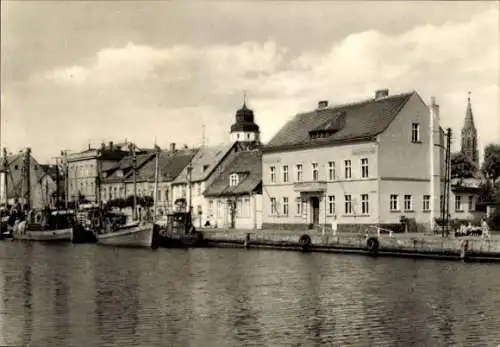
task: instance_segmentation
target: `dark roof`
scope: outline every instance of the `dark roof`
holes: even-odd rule
[[[261,152],[257,150],[255,151],[244,151],[236,153],[234,158],[226,167],[215,179],[211,185],[207,188],[203,194],[206,196],[227,196],[248,194],[258,189],[262,182],[262,159]],[[230,174],[237,173],[240,175],[239,184],[235,186],[230,186]]]
[[[237,110],[235,118],[235,123],[230,127],[231,132],[243,131],[248,132],[259,132],[259,127],[254,121],[254,112],[246,106],[246,103],[244,103],[241,109]]]
[[[206,180],[224,159],[233,148],[236,143],[226,143],[221,145],[206,147],[201,147],[193,158],[192,161],[191,181],[194,182]],[[186,183],[188,179],[187,167],[186,166],[178,176],[174,179],[174,183]]]
[[[183,150],[165,151],[160,152],[159,161],[159,181],[173,181],[179,174],[189,163],[193,156],[197,153],[198,149],[181,149]],[[156,165],[155,155],[152,155],[150,160],[144,163],[145,164],[136,171],[136,178],[137,182],[146,181],[154,181]],[[131,174],[126,177],[126,182],[131,182],[133,178]]]
[[[371,99],[353,103],[335,106],[298,114],[283,126],[264,148],[264,152],[306,147],[313,147],[330,144],[369,139],[384,131],[399,113],[402,108],[416,92],[410,92],[401,94],[384,97],[377,99]],[[322,137],[311,139],[311,133],[322,133]]]
[[[103,179],[103,183],[119,182],[123,180],[132,174],[133,165],[131,156],[126,156],[115,166],[112,167],[107,170],[103,170],[108,175]],[[141,154],[136,156],[136,165],[138,171],[141,167],[154,158],[154,154]],[[123,176],[119,176],[120,170]]]

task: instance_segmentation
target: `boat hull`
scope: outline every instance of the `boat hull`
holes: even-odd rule
[[[104,245],[122,247],[152,247],[153,231],[153,224],[147,224],[132,227],[124,229],[120,229],[116,231],[97,235],[97,243]]]
[[[66,228],[68,229],[63,229],[40,231],[25,230],[22,232],[13,232],[11,237],[15,240],[42,241],[40,242],[71,242],[73,233],[71,228]]]
[[[197,231],[192,234],[178,234],[166,232],[162,232],[157,229],[156,228],[154,238],[157,246],[165,248],[182,248],[201,247],[205,247],[206,243],[204,239],[203,233]]]

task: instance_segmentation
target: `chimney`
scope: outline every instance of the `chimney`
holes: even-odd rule
[[[109,150],[113,150],[113,141],[109,141]]]
[[[375,100],[377,100],[381,98],[386,97],[389,95],[389,90],[387,89],[378,89],[380,90],[376,90],[375,95]]]
[[[101,150],[103,150],[104,151],[106,147],[104,142],[102,142],[101,145]]]
[[[435,117],[438,121],[439,123],[440,117],[440,111],[439,106],[436,102],[436,98],[433,96],[431,96],[430,101],[430,106],[429,106],[431,110]]]
[[[318,102],[318,109],[320,109],[327,108],[328,106],[328,101],[326,100],[322,100]]]
[[[174,143],[170,143],[170,151],[173,152],[176,150],[176,144]]]

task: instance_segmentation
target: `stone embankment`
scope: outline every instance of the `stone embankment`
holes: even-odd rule
[[[439,235],[413,234],[408,233],[402,234],[340,234],[324,233],[312,230],[305,230],[301,232],[274,231],[270,230],[239,230],[203,229],[206,245],[214,247],[234,247],[282,249],[342,253],[352,253],[365,254],[373,256],[394,256],[417,257],[471,261],[500,261],[500,235],[494,235],[489,238],[473,237],[443,237]]]

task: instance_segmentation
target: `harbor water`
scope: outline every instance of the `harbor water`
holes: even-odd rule
[[[0,241],[0,346],[221,346],[469,346],[500,346],[500,265],[368,256],[239,249],[202,249],[180,250],[121,249],[92,245],[54,245]]]

